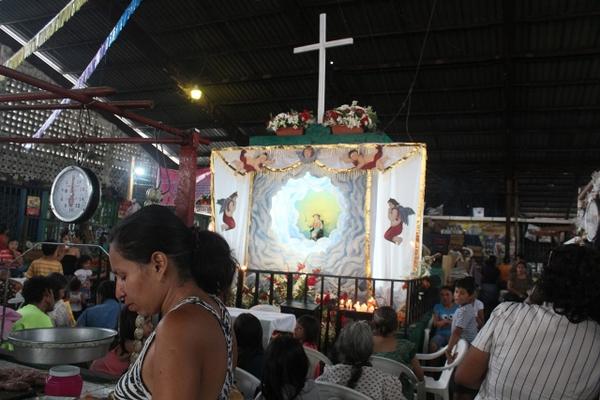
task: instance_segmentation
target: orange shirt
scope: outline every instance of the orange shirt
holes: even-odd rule
[[[25,274],[26,278],[31,278],[34,276],[46,276],[52,273],[57,272],[63,275],[63,271],[62,264],[57,260],[49,260],[42,258],[40,258],[33,261]]]
[[[507,282],[509,278],[511,269],[512,269],[512,265],[510,264],[499,264],[498,267],[500,274],[500,280],[504,282]]]

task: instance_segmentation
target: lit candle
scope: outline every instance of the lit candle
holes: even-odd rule
[[[345,307],[344,301],[342,298],[339,303],[339,307],[340,309],[344,309]]]
[[[370,313],[373,313],[375,309],[373,305],[369,305],[371,306],[368,306],[368,310],[366,310]]]
[[[367,312],[368,310],[367,304],[361,304],[359,308],[360,308],[359,311],[362,312]]]
[[[346,302],[346,308],[348,309],[352,309],[353,307],[352,300],[350,299],[349,298]]]

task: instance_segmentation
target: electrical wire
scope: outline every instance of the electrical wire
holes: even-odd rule
[[[421,65],[425,49],[429,35],[431,27],[431,25],[437,2],[437,0],[434,0],[432,6],[426,30],[425,34],[420,51],[418,60],[413,79],[411,83],[407,94],[399,109],[388,123],[384,129],[385,132],[391,125],[400,115],[400,114],[408,104],[406,116],[406,123],[405,121],[406,133],[412,142],[413,141],[412,137],[408,131],[408,121],[410,114],[410,100],[417,80]]]

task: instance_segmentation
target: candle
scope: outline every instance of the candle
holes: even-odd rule
[[[372,313],[373,313],[375,309],[373,305],[369,305],[367,311],[367,312]]]
[[[362,312],[367,312],[368,310],[367,304],[361,304],[360,307],[359,311]]]
[[[350,299],[349,298],[346,302],[346,308],[348,309],[352,309],[353,307],[352,300]]]
[[[342,298],[339,303],[339,307],[340,309],[344,309],[345,307],[344,301]]]

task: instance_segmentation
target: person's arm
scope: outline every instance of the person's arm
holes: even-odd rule
[[[415,374],[415,375],[419,381],[423,381],[424,379],[424,373],[422,369],[418,359],[415,358],[417,357],[413,357],[411,361],[411,368]]]
[[[443,327],[451,324],[451,321],[446,319],[442,319],[438,314],[434,312],[433,315],[433,326],[436,328],[441,328]]]
[[[488,368],[488,364],[490,356],[489,353],[484,352],[473,346],[471,346],[467,352],[464,358],[457,368],[455,376],[455,382],[472,389],[479,389],[486,376]]]
[[[477,312],[476,320],[477,324],[477,328],[480,329],[483,327],[484,323],[484,311],[483,309],[479,309]]]
[[[218,397],[221,390],[224,378],[223,373],[227,369],[226,343],[218,323],[212,315],[205,311],[199,311],[197,306],[190,305],[169,313],[159,325],[155,339],[151,365],[146,373],[146,366],[142,372],[144,381],[148,384],[153,400],[176,399],[206,399]]]
[[[32,261],[26,272],[24,274],[25,277],[29,279],[32,278],[36,269],[36,265],[35,261],[36,260]]]
[[[463,328],[461,327],[455,327],[450,337],[445,353],[447,358],[450,363],[454,360],[455,354],[453,354],[453,351],[455,346],[458,342],[459,341],[462,334]]]

